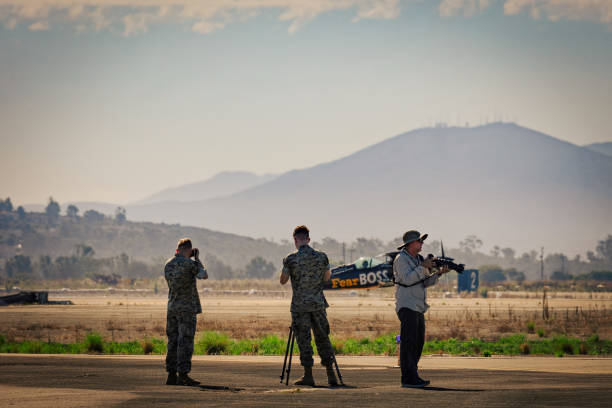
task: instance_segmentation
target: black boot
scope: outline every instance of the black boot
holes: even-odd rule
[[[193,379],[188,376],[187,373],[179,373],[177,381],[177,385],[186,386],[196,386],[200,384],[200,382]]]
[[[314,380],[312,373],[312,366],[304,366],[304,376],[293,384],[298,385],[313,386],[315,385]]]
[[[328,384],[331,386],[338,386],[338,384],[334,370],[333,365],[331,364],[327,366],[326,365],[326,369],[328,380]]]
[[[417,380],[420,382],[425,384],[425,386],[429,385],[431,381],[427,380],[422,379],[417,373]]]
[[[177,383],[177,373],[175,372],[169,372],[168,375],[166,382],[166,385],[176,385]]]

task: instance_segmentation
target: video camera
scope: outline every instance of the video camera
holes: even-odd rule
[[[433,264],[435,268],[440,268],[445,266],[452,270],[456,271],[458,273],[462,274],[465,268],[464,264],[457,264],[454,262],[454,258],[446,257],[447,256],[436,257],[432,254],[428,254],[427,258],[433,260]]]

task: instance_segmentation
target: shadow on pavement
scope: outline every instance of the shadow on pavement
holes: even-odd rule
[[[463,389],[453,388],[437,387],[433,387],[427,386],[421,389],[423,390],[436,391],[443,391],[464,392],[482,392],[485,390],[479,389]]]
[[[242,388],[240,388],[225,386],[205,385],[201,384],[197,386],[194,388],[199,388],[204,391],[208,390],[221,391],[239,392],[245,390]]]

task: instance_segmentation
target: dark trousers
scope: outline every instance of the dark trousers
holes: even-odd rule
[[[423,313],[417,312],[407,308],[401,308],[397,314],[401,323],[400,356],[401,380],[404,384],[416,382],[418,377],[417,373],[419,360],[423,349],[425,334],[425,323]]]

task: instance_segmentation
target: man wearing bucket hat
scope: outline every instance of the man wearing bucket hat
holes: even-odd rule
[[[419,377],[418,372],[418,363],[423,349],[425,334],[425,327],[424,314],[429,307],[426,301],[426,288],[435,284],[441,274],[448,272],[448,268],[444,267],[439,270],[434,270],[432,258],[423,259],[419,253],[428,234],[421,235],[417,230],[409,230],[403,236],[403,244],[397,249],[401,251],[396,257],[393,264],[393,270],[395,278],[396,288],[395,296],[396,300],[396,312],[401,323],[400,339],[400,353],[401,383],[404,388],[421,388],[427,386],[430,382]]]

